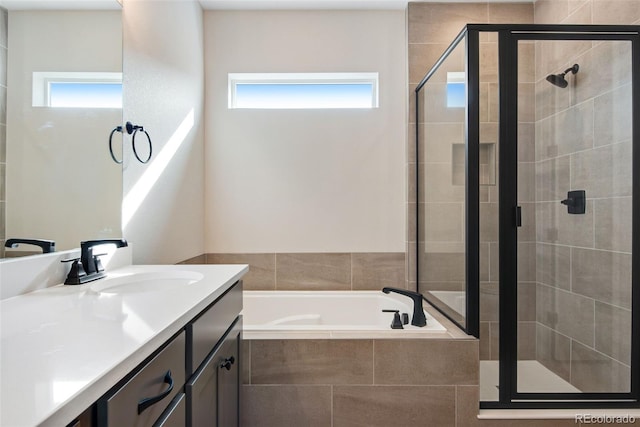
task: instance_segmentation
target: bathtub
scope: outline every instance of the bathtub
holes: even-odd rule
[[[403,330],[390,328],[394,313],[382,313],[383,309],[398,310],[402,313],[408,313],[410,322],[413,306],[409,298],[394,294],[384,294],[379,291],[244,291],[243,296],[243,339],[316,339],[339,338],[414,338],[427,337],[433,334],[446,334],[447,329],[441,324],[426,309],[427,326],[421,328],[407,324]]]

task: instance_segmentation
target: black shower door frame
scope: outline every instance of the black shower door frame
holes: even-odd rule
[[[495,402],[481,402],[481,408],[621,408],[640,407],[640,192],[640,26],[568,25],[467,25],[468,32],[483,31],[498,31],[499,91],[499,236],[499,359],[499,400]],[[517,249],[518,201],[517,183],[518,169],[517,143],[518,139],[518,43],[522,40],[561,41],[565,40],[608,41],[626,41],[631,43],[632,79],[632,186],[632,269],[631,370],[630,393],[567,393],[517,392],[517,361],[517,267],[518,253]],[[469,144],[479,144],[479,141],[469,139]]]

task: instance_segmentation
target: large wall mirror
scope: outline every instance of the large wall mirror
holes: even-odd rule
[[[78,247],[80,240],[121,237],[122,165],[115,162],[109,152],[109,136],[113,128],[122,124],[122,30],[121,7],[117,0],[68,1],[0,0],[2,23],[0,34],[1,52],[4,60],[0,67],[0,104],[7,97],[0,111],[0,240],[2,244],[0,256],[6,258],[43,252],[38,246],[20,245],[14,249],[4,248],[7,238],[54,240],[57,252]],[[120,160],[122,152],[122,133],[115,132],[113,138],[115,157]]]

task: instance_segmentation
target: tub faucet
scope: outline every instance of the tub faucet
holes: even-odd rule
[[[426,319],[422,305],[423,296],[419,293],[403,289],[388,287],[384,287],[382,290],[383,293],[388,294],[391,292],[397,293],[408,297],[412,299],[414,304],[411,325],[422,327],[427,325]]]

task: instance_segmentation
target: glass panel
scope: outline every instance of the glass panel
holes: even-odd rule
[[[466,323],[465,286],[466,279],[465,266],[466,251],[465,244],[465,109],[466,105],[465,44],[464,39],[449,55],[419,92],[417,103],[419,113],[419,128],[418,160],[419,168],[418,185],[419,189],[418,198],[418,258],[419,271],[418,284],[420,292],[431,302],[464,327]],[[463,95],[461,104],[460,99],[461,90]]]
[[[479,44],[480,72],[480,166],[480,204],[479,211],[480,241],[480,395],[481,401],[498,401],[498,376],[499,350],[499,314],[498,209],[498,184],[496,171],[498,155],[499,94],[498,87],[498,46],[496,33],[482,33],[481,38],[486,41]]]
[[[521,41],[519,45],[518,126],[518,202],[522,209],[522,225],[518,230],[518,392],[630,392],[632,175],[631,116],[631,47],[628,41]]]

